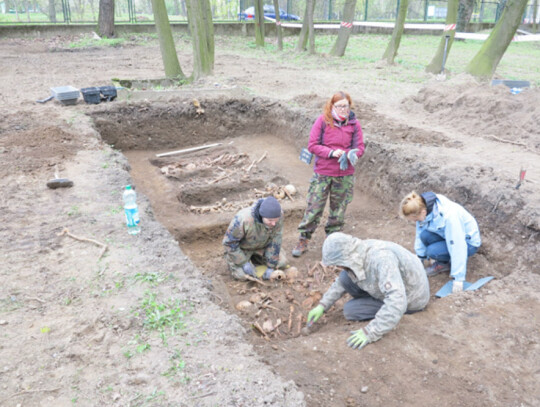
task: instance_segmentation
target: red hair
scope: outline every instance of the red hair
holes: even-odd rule
[[[332,109],[334,104],[339,101],[345,99],[349,102],[349,108],[352,109],[352,101],[350,96],[347,92],[339,91],[332,96],[326,103],[323,109],[323,113],[325,120],[326,124],[330,125],[330,126],[334,127],[334,120],[332,114]]]

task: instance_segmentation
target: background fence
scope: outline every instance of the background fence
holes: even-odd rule
[[[0,0],[0,24],[49,23],[67,24],[72,23],[97,23],[99,8],[99,0]],[[399,0],[357,0],[355,21],[394,21],[399,7]],[[136,23],[153,22],[153,17],[151,0],[115,0],[115,21],[119,23]],[[442,22],[446,19],[447,0],[409,0],[407,22]],[[214,21],[238,21],[240,12],[254,5],[254,0],[211,0]],[[497,21],[501,14],[506,0],[477,0],[471,21],[492,23]],[[315,21],[341,21],[345,0],[316,0]],[[171,22],[187,21],[185,0],[165,0]],[[280,8],[287,13],[303,17],[306,0],[279,0]],[[524,15],[524,22],[531,23],[533,19],[533,5],[531,1]],[[540,22],[540,6],[536,20]],[[265,0],[264,4],[274,4],[269,0]]]

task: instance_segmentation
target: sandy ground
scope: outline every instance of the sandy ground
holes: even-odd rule
[[[505,87],[491,88],[464,77],[414,84],[384,79],[401,74],[399,69],[375,66],[371,69],[331,65],[325,57],[313,57],[305,67],[217,50],[215,76],[182,90],[122,92],[116,101],[107,104],[63,106],[58,101],[36,104],[54,86],[72,85],[78,88],[111,84],[111,78],[159,78],[162,64],[157,45],[64,52],[65,38],[32,40],[0,40],[2,119],[0,123],[1,224],[0,353],[0,405],[11,406],[401,406],[538,406],[540,398],[540,336],[537,317],[540,313],[538,254],[540,223],[540,160],[540,95],[535,88],[512,96]],[[287,215],[283,248],[288,254],[293,247],[311,169],[296,158],[326,97],[346,84],[365,132],[367,151],[358,166],[356,196],[348,211],[345,232],[361,237],[392,240],[412,249],[414,228],[396,217],[397,202],[410,190],[436,190],[463,204],[479,219],[484,246],[470,261],[468,281],[494,275],[495,279],[480,290],[432,300],[424,312],[404,317],[396,330],[358,353],[345,346],[349,331],[364,324],[346,322],[341,312],[342,301],[329,311],[311,336],[298,335],[307,312],[333,280],[333,271],[317,266],[324,233],[318,229],[307,255],[289,262],[300,271],[297,279],[261,285],[235,282],[228,276],[221,258],[220,238],[235,209],[218,208],[212,213],[197,214],[197,208],[252,200],[269,185],[296,184],[298,195],[282,201]],[[143,232],[134,238],[125,231],[120,191],[128,182],[137,185]],[[155,153],[220,141],[219,149],[164,160],[155,158]],[[52,190],[45,185],[56,174],[74,180],[73,188]],[[447,280],[448,275],[430,280],[433,295]],[[254,325],[273,324],[265,337]],[[520,169],[526,169],[526,180],[516,189]],[[199,100],[206,112],[197,114],[192,98]],[[238,302],[252,300],[247,310],[237,311]],[[266,152],[265,158],[247,172],[247,166]],[[189,55],[179,57],[189,66]]]

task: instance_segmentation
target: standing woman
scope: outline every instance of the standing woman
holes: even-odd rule
[[[400,205],[400,216],[416,223],[415,253],[422,259],[432,259],[436,261],[426,269],[427,276],[433,276],[443,272],[449,272],[454,279],[452,291],[457,292],[462,291],[467,271],[466,267],[468,258],[476,253],[481,244],[481,239],[478,225],[475,219],[465,208],[442,195],[431,192],[426,192],[420,195],[415,192],[411,192],[402,201]]]
[[[351,110],[352,102],[350,95],[341,91],[334,94],[327,102],[324,107],[323,114],[318,117],[311,129],[308,146],[308,150],[315,156],[314,169],[314,174],[311,179],[307,197],[307,206],[302,220],[298,228],[300,235],[298,243],[292,252],[293,256],[299,257],[307,250],[308,244],[322,217],[327,200],[329,197],[329,214],[325,229],[326,235],[343,230],[345,211],[353,196],[355,164],[364,152],[364,146],[362,130],[360,124]]]

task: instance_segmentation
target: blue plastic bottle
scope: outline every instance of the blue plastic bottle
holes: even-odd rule
[[[137,235],[140,231],[140,222],[138,209],[136,201],[136,192],[132,189],[131,185],[127,185],[125,189],[123,196],[124,207],[127,227],[128,227],[128,233],[132,235]]]

